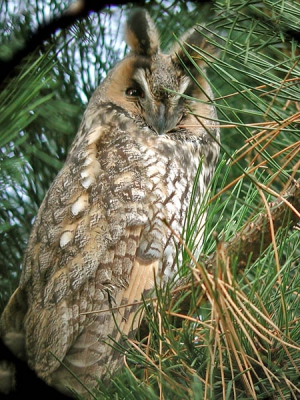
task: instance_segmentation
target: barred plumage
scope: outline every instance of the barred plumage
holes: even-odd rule
[[[92,96],[65,164],[50,188],[41,206],[32,230],[24,260],[20,284],[3,313],[1,321],[1,334],[5,343],[16,355],[27,360],[30,367],[50,385],[71,396],[69,386],[85,396],[85,390],[69,372],[65,365],[90,388],[95,388],[98,379],[105,379],[108,368],[111,373],[120,365],[120,357],[107,343],[109,334],[117,341],[121,339],[121,333],[132,334],[138,326],[133,320],[136,302],[153,288],[154,277],[160,285],[176,275],[176,244],[166,221],[179,236],[182,231],[199,162],[203,162],[198,182],[197,196],[202,198],[213,175],[219,152],[219,132],[217,128],[206,129],[208,119],[211,126],[216,118],[216,111],[211,102],[212,92],[203,74],[199,73],[181,45],[176,44],[169,54],[162,54],[159,48],[158,33],[152,20],[144,10],[135,10],[127,20],[126,37],[132,52],[113,68]],[[203,36],[193,29],[184,36],[185,48],[204,72],[205,64],[190,44],[211,51]],[[185,63],[198,82],[187,73],[181,61]],[[202,226],[198,233],[201,242]],[[127,303],[129,307],[116,308]]]

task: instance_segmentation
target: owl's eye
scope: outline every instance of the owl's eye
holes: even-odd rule
[[[145,96],[144,92],[141,89],[137,88],[129,87],[131,88],[126,89],[125,94],[127,95],[125,96],[132,97],[137,97],[144,98]]]

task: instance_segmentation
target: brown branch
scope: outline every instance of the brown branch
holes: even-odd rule
[[[62,30],[67,29],[78,21],[87,17],[91,12],[99,12],[106,7],[110,5],[121,5],[126,4],[130,1],[125,1],[119,0],[111,2],[98,0],[76,0],[62,15],[53,18],[46,23],[39,26],[35,32],[31,32],[25,42],[23,47],[16,51],[10,59],[0,61],[0,69],[1,73],[0,78],[0,87],[8,76],[15,74],[15,67],[19,65],[23,59],[39,47],[43,45],[43,43],[51,38],[51,36],[61,29]]]
[[[271,215],[275,234],[281,228],[293,228],[300,220],[299,216],[300,210],[300,181],[295,181],[294,183],[286,193],[275,201],[269,204],[269,212],[261,213],[252,221],[246,224],[243,229],[236,234],[229,242],[223,244],[222,251],[228,257],[235,260],[238,268],[244,269],[247,263],[253,263],[272,242],[271,224],[268,216]],[[216,265],[218,258],[218,252],[216,252],[204,262],[206,267],[209,271]]]

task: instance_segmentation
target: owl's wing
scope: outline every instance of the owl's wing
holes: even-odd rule
[[[86,393],[86,389],[73,378],[65,367],[68,367],[88,388],[94,388],[97,384],[99,379],[108,380],[113,372],[123,364],[123,356],[112,347],[117,343],[124,344],[123,340],[123,335],[128,335],[133,333],[137,328],[140,317],[139,313],[137,313],[142,295],[146,295],[148,291],[153,288],[154,271],[157,266],[157,262],[146,266],[136,261],[133,266],[127,289],[117,289],[115,298],[105,299],[102,304],[102,309],[96,308],[94,313],[88,314],[84,329],[66,355],[64,362],[64,366],[60,366],[51,376],[51,384],[64,393],[64,386],[69,386],[75,389],[79,393],[83,395]]]
[[[7,344],[21,354],[20,349],[24,343],[28,364],[46,381],[63,391],[62,386],[67,385],[80,389],[76,379],[61,365],[61,361],[86,384],[94,386],[97,378],[104,378],[108,368],[114,369],[119,363],[113,350],[105,343],[110,335],[118,342],[121,338],[121,332],[128,334],[136,325],[132,327],[134,304],[141,300],[142,295],[153,287],[154,272],[157,268],[157,260],[146,261],[136,257],[140,243],[142,229],[147,223],[148,191],[138,147],[128,139],[127,134],[108,125],[104,128],[97,122],[73,149],[66,163],[49,190],[38,213],[30,238],[25,258],[20,286],[10,301],[2,317],[2,333]],[[17,325],[15,318],[18,314]]]

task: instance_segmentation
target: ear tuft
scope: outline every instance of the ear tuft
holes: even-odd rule
[[[173,53],[174,60],[177,59],[177,63],[180,63],[179,58],[185,65],[189,66],[191,63],[191,61],[187,54],[188,53],[195,61],[198,65],[205,68],[206,66],[205,59],[201,55],[201,51],[204,51],[206,57],[212,56],[212,58],[218,55],[219,51],[218,48],[209,43],[206,36],[211,36],[208,32],[204,35],[200,32],[198,26],[196,30],[195,27],[186,32],[174,46],[171,50],[171,54]],[[199,28],[203,31],[204,31],[204,28]],[[199,52],[198,53],[197,49],[201,50]]]
[[[129,16],[127,20],[125,31],[125,36],[126,42],[130,47],[133,52],[139,55],[151,57],[158,51],[159,47],[159,37],[158,32],[154,23],[147,11],[140,9],[135,9]]]

